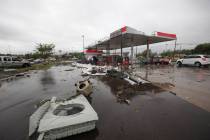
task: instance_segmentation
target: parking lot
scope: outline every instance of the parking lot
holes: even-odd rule
[[[190,103],[185,99],[191,99],[190,97],[197,98],[195,90],[193,94],[186,89],[190,89],[190,85],[182,90],[187,91],[182,96],[181,92],[176,94],[179,96],[177,96],[160,88],[152,86],[143,88],[142,84],[142,91],[133,93],[129,96],[125,97],[130,100],[129,104],[123,103],[118,101],[117,92],[116,90],[120,88],[124,82],[121,80],[111,79],[96,77],[91,77],[91,81],[94,87],[93,92],[89,100],[94,109],[98,113],[99,119],[95,130],[66,138],[67,139],[84,139],[91,140],[95,139],[100,140],[108,139],[113,140],[120,139],[124,140],[132,138],[136,140],[141,139],[154,140],[158,139],[165,140],[184,140],[188,139],[203,140],[210,140],[210,113],[194,104]],[[13,139],[17,140],[34,139],[28,137],[28,133],[29,117],[35,110],[38,103],[43,100],[56,96],[61,99],[67,98],[75,94],[75,88],[74,83],[85,78],[81,76],[81,69],[73,67],[66,65],[68,66],[55,66],[47,70],[31,71],[29,77],[18,77],[10,81],[2,82],[0,89],[0,133],[0,139],[3,140]],[[147,73],[147,78],[156,82],[160,82],[165,83],[165,81],[171,82],[175,81],[171,84],[161,84],[168,87],[181,86],[186,81],[181,80],[185,77],[188,84],[193,83],[203,84],[203,88],[199,90],[198,94],[206,95],[206,97],[200,98],[194,101],[204,102],[208,96],[208,85],[207,85],[209,78],[206,78],[209,70],[185,68],[175,69],[169,66],[156,68],[150,67],[146,72],[144,67],[139,68],[142,75]],[[205,76],[199,77],[198,75],[190,76],[188,69],[192,74],[200,71],[203,75],[205,70]],[[174,71],[174,77],[166,77]],[[177,79],[180,79],[183,83],[179,83]],[[164,82],[160,80],[160,76],[164,80]]]
[[[187,67],[187,66],[180,67],[172,66],[157,66],[153,65],[153,66],[144,67],[140,66],[137,66],[139,75],[140,75],[144,78],[149,80],[165,89],[169,90],[173,92],[178,96],[185,100],[210,112],[210,82],[210,69],[208,68]]]

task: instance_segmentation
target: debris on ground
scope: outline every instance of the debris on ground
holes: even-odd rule
[[[89,79],[88,80],[80,81],[79,82],[75,84],[77,93],[80,94],[84,94],[82,95],[88,96],[92,93],[93,89],[92,83],[91,83]]]
[[[124,78],[124,80],[131,84],[132,85],[138,84],[136,82],[130,79],[129,80],[129,76],[128,78]]]
[[[10,72],[18,70],[16,69],[4,69],[3,71],[6,72]]]
[[[71,67],[76,67],[77,64],[74,62],[72,64],[71,62]]]
[[[151,83],[149,81],[145,80],[136,73],[131,73],[133,74],[129,74],[129,79],[133,80],[134,81],[138,84]]]
[[[130,104],[130,98],[138,94],[146,94],[142,91],[154,89],[160,90],[160,88],[155,86],[148,81],[145,80],[140,77],[134,73],[129,73],[121,71],[112,67],[112,68],[107,67],[93,66],[85,64],[77,64],[77,66],[83,67],[87,68],[82,72],[82,76],[95,75],[103,75],[101,79],[109,84],[110,87],[113,87],[113,92],[116,96],[117,98],[117,102],[123,103]],[[78,84],[77,87],[77,89],[79,89]],[[88,92],[87,95],[89,95]]]
[[[16,74],[9,76],[5,78],[0,79],[0,81],[9,81],[17,79],[15,78],[24,77],[30,77],[30,74],[26,73],[19,73],[17,74]]]
[[[42,105],[31,115],[29,125],[29,136],[31,136],[35,133],[36,129],[39,135],[38,140],[58,139],[77,134],[89,131],[95,129],[96,125],[96,123],[98,120],[98,116],[97,114],[89,103],[87,99],[82,95],[79,95],[74,98],[70,100],[62,101],[57,101],[55,96],[49,101],[47,101]],[[76,118],[75,114],[77,114]]]
[[[41,119],[47,111],[49,109],[50,105],[50,101],[49,100],[44,102],[42,103],[44,104],[40,105],[40,107],[30,116],[29,125],[29,136],[31,136],[34,132],[35,134],[35,132],[39,125],[39,123]]]
[[[176,86],[174,84],[170,83],[166,83],[168,82],[164,83],[152,83],[155,84],[157,86],[162,88],[166,90],[170,90],[174,88]]]
[[[75,69],[67,69],[64,71],[73,71]]]
[[[168,92],[176,96],[176,93],[175,93],[171,91]]]
[[[100,67],[89,66],[89,68],[88,66],[86,70],[85,68],[82,72],[82,75],[90,75],[95,76],[106,75],[106,72],[104,68]]]
[[[112,92],[116,97],[117,98],[117,102],[122,103],[130,104],[130,100],[135,96],[140,95],[145,95],[146,93],[146,91],[150,91],[153,90],[155,94],[165,90],[159,87],[154,85],[151,83],[146,83],[139,85],[138,84],[132,85],[123,79],[118,78],[114,78],[107,75],[108,76],[98,77],[102,82],[103,82],[109,86],[111,88]]]
[[[126,99],[125,102],[128,104],[130,104],[130,100]]]
[[[86,73],[82,73],[81,76],[90,76]]]
[[[25,73],[18,73],[20,74],[16,74],[15,77],[21,77],[25,76]]]
[[[127,78],[127,75],[122,72],[118,71],[114,69],[110,69],[112,70],[107,70],[107,75],[114,78],[121,78],[119,79]]]

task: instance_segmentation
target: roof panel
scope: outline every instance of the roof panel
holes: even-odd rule
[[[156,34],[152,36],[147,35],[142,32],[130,27],[126,26],[122,28],[111,33],[109,38],[105,39],[107,40],[97,41],[99,42],[95,44],[88,47],[89,48],[97,48],[102,50],[111,49],[109,50],[116,49],[120,49],[122,43],[122,48],[124,48],[134,46],[146,45],[148,40],[149,42],[149,44],[160,43],[160,42],[171,41],[176,39],[176,35],[175,34],[171,34],[160,32],[156,32]]]

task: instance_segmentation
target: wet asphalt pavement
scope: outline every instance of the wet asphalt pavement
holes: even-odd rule
[[[178,68],[175,66],[158,66],[152,65],[154,66],[142,67],[138,67],[138,71],[141,76],[155,83],[160,84],[162,84],[160,86],[171,91],[175,93],[180,97],[185,100],[210,112],[210,68],[206,68],[188,67],[182,67]]]
[[[135,140],[185,140],[210,140],[210,113],[166,91],[153,89],[152,87],[138,93],[136,93],[129,97],[130,105],[123,103],[117,102],[117,98],[114,87],[114,82],[110,85],[109,81],[105,81],[96,77],[91,79],[94,86],[94,90],[90,100],[92,106],[98,114],[99,118],[96,129],[89,132],[65,138],[65,140],[70,139],[79,140],[83,139],[90,140],[115,140],[117,139],[126,140],[130,139]],[[41,100],[50,98],[53,96],[63,99],[75,94],[75,88],[74,84],[78,81],[84,79],[80,75],[82,70],[74,68],[76,70],[70,71],[64,71],[72,68],[69,66],[56,66],[48,70],[35,72],[31,72],[30,77],[21,77],[9,82],[1,83],[0,88],[0,140],[28,140],[28,123],[29,117],[35,110],[35,105],[41,101]],[[115,82],[117,87],[119,83]]]

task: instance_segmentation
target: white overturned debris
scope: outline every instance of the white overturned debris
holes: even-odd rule
[[[129,74],[128,77],[128,79],[132,81],[137,84],[141,84],[150,83],[150,82],[145,80],[134,74]]]
[[[37,109],[30,117],[29,124],[30,124],[29,127],[29,136],[30,136],[35,132],[39,125],[39,122],[45,113],[46,113],[50,106],[50,101],[48,101],[46,102]]]
[[[51,140],[58,139],[77,134],[92,130],[96,127],[96,123],[98,119],[98,116],[87,100],[83,95],[79,95],[74,98],[70,100],[57,102],[55,98],[52,98],[50,102],[49,103],[49,108],[47,108],[48,104],[47,102],[40,107],[30,118],[29,135],[30,136],[34,133],[34,129],[38,128],[37,131],[39,134],[38,140],[44,140],[49,139]]]
[[[109,66],[99,66],[88,64],[74,63],[73,65],[79,68],[82,68],[82,75],[85,76],[103,76],[107,74],[107,70],[109,70],[113,69],[118,70],[118,69],[117,67]]]
[[[108,71],[112,70],[110,71],[120,72],[120,69],[118,67],[108,66],[97,66],[89,64],[85,64],[75,63],[76,66],[80,68],[83,68],[82,73],[83,76],[100,76],[100,75],[102,76],[107,75]],[[138,85],[147,83],[151,83],[150,82],[145,80],[140,77],[135,73],[130,74],[122,72],[121,72],[122,74],[121,78],[124,77],[123,79],[128,82],[132,85],[138,84]]]
[[[83,75],[87,74],[85,75],[97,76],[101,76],[106,75],[106,69],[105,69],[101,67],[88,67],[88,68],[83,70],[82,73]]]
[[[134,81],[132,80],[131,80],[128,78],[124,78],[124,80],[131,84],[132,85],[138,84]]]

